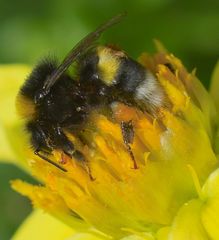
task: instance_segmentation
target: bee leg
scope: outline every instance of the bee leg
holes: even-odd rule
[[[56,147],[63,150],[63,152],[71,158],[73,157],[77,160],[83,163],[84,166],[89,176],[92,181],[95,180],[91,173],[91,170],[88,162],[84,156],[80,151],[76,150],[74,145],[68,138],[65,134],[62,129],[58,124],[57,126],[53,126],[56,142]]]
[[[34,155],[35,154],[41,158],[42,159],[53,165],[64,172],[67,172],[67,170],[59,165],[55,162],[46,157],[45,154],[47,152],[37,149],[34,151]]]
[[[75,150],[72,155],[72,156],[83,163],[87,172],[89,176],[91,181],[94,181],[95,179],[93,176],[88,162],[84,156],[80,151],[76,150]]]
[[[131,144],[133,143],[134,137],[134,131],[131,119],[130,121],[123,121],[120,123],[120,127],[122,132],[123,140],[127,150],[128,151],[133,162],[134,168],[134,169],[138,169],[137,163],[136,161],[130,145]]]

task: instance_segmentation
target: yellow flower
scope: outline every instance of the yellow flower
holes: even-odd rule
[[[178,58],[168,53],[157,43],[159,52],[154,55],[143,54],[139,60],[144,66],[155,74],[163,87],[170,102],[168,107],[160,108],[154,116],[143,113],[135,109],[119,104],[115,108],[115,122],[111,122],[103,115],[94,112],[91,120],[93,124],[84,131],[84,137],[93,143],[89,146],[85,146],[70,133],[66,133],[79,150],[85,154],[88,161],[89,167],[67,158],[64,166],[67,172],[63,172],[34,155],[29,148],[27,137],[21,137],[22,121],[18,121],[14,116],[1,117],[1,131],[5,130],[4,146],[0,153],[8,158],[21,159],[24,168],[29,170],[43,185],[35,186],[19,180],[12,181],[12,188],[31,199],[34,207],[39,208],[61,220],[66,226],[54,222],[54,234],[58,237],[63,228],[63,236],[56,239],[83,239],[162,240],[196,240],[219,239],[219,174],[217,154],[219,150],[218,141],[218,117],[215,105],[219,108],[219,103],[216,90],[219,82],[219,66],[215,71],[211,91],[213,98],[203,87],[195,75],[195,71],[189,74]],[[134,142],[131,147],[137,161],[138,169],[133,169],[133,163],[123,143],[119,124],[121,120],[132,120],[135,131]],[[43,213],[35,212],[30,218],[39,220],[32,223],[29,219],[13,238],[16,240],[31,239],[32,234],[37,234],[32,226],[39,223]],[[13,78],[8,71],[20,72],[20,68],[11,66],[4,74],[9,79],[17,80],[24,73],[19,73]],[[13,99],[8,94],[9,90],[5,91],[5,95],[1,96],[1,109],[8,108],[6,97]],[[50,225],[56,220],[46,215],[47,221],[41,229],[47,229],[50,234]],[[54,161],[60,161],[63,153],[54,150]],[[5,67],[0,67],[0,77],[2,78]],[[95,180],[91,180],[88,173],[89,168]],[[38,239],[42,239],[42,233],[38,233]],[[50,235],[51,239],[55,239],[55,235]]]

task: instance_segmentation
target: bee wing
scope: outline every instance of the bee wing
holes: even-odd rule
[[[126,14],[127,13],[122,13],[115,16],[106,22],[101,25],[94,31],[90,33],[86,36],[79,42],[76,45],[67,55],[62,62],[58,67],[45,81],[43,89],[48,93],[50,89],[64,72],[68,69],[68,67],[82,55],[100,36],[105,30],[121,21],[122,19]]]

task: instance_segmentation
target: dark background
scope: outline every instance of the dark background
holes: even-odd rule
[[[215,0],[203,1],[186,0],[182,1],[172,0],[138,0],[134,1],[130,0],[82,0],[78,1],[68,0],[43,0],[33,1],[29,0],[11,1],[4,1],[0,0],[0,63],[21,63],[34,64],[45,55],[54,54],[61,58],[73,47],[75,43],[105,20],[120,12],[127,11],[128,15],[124,21],[106,32],[102,38],[102,42],[118,44],[132,56],[136,57],[143,51],[153,52],[153,38],[160,39],[168,49],[182,60],[190,71],[197,66],[197,74],[207,88],[212,70],[219,56],[219,1]],[[0,164],[0,240],[9,239],[22,220],[31,210],[30,204],[27,200],[11,190],[9,184],[9,180],[14,178],[31,179],[15,166],[4,164]]]

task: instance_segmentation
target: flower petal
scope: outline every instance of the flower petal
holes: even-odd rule
[[[14,162],[16,158],[15,155],[14,155],[11,147],[7,140],[7,136],[6,135],[5,130],[1,124],[0,127],[0,161],[9,161]]]
[[[152,235],[148,233],[149,234],[143,234],[143,233],[139,235],[130,235],[121,239],[122,240],[155,240],[155,239]]]
[[[23,182],[20,180],[15,180],[13,181],[12,182],[12,188],[15,190],[19,190],[19,191],[22,195],[30,197],[34,206],[35,207],[43,209],[46,212],[58,218],[70,226],[79,231],[89,230],[89,226],[78,216],[72,211],[70,211],[61,196],[51,190],[45,189],[45,187],[39,186],[34,186],[30,184]]]
[[[169,234],[168,239],[175,240],[209,240],[208,236],[202,224],[200,216],[201,212],[202,202],[199,200],[191,200],[191,201],[187,203],[182,206],[174,220]]]
[[[160,228],[156,235],[157,238],[155,239],[160,240],[168,240],[168,236],[171,228],[169,227],[162,227],[164,228]]]
[[[168,51],[165,47],[162,42],[161,43],[158,39],[154,39],[154,43],[155,47],[156,48],[158,52],[163,53],[168,53]]]
[[[87,233],[77,233],[75,234],[71,237],[65,240],[101,240],[106,239],[99,236],[93,234]]]
[[[218,169],[212,173],[206,182],[203,188],[203,192],[205,199],[206,197],[205,202],[202,208],[202,221],[204,226],[210,237],[214,240],[218,240],[219,238],[219,227],[218,229],[219,223],[219,173],[219,169]]]
[[[21,123],[16,113],[15,104],[15,99],[20,86],[24,80],[27,74],[30,70],[29,66],[19,64],[17,65],[0,65],[0,105],[1,113],[5,113],[0,115],[0,159],[2,159],[17,163],[19,158],[19,157],[23,155],[22,151],[25,139],[24,139],[22,130]],[[20,162],[23,167],[27,166],[25,159],[21,157],[20,159],[24,161]]]
[[[71,228],[55,218],[45,213],[40,210],[36,210],[29,215],[29,216],[23,223],[13,237],[12,240],[25,240],[29,239],[34,240],[40,240],[38,239],[45,240],[51,239],[56,240],[63,240],[68,238],[73,235],[75,231]]]

